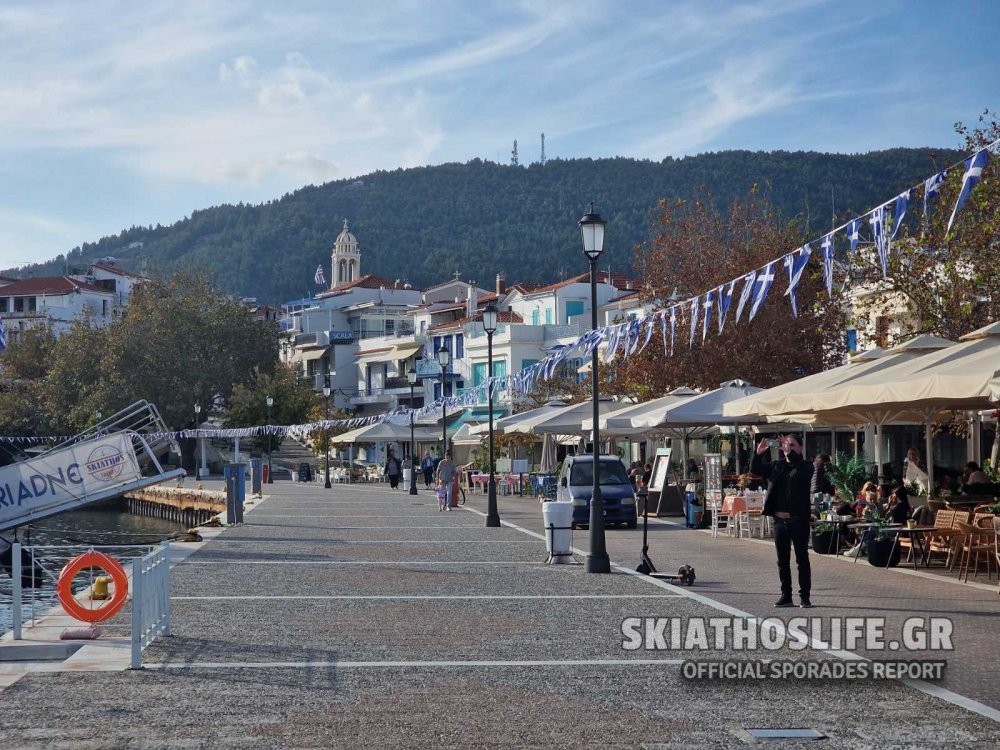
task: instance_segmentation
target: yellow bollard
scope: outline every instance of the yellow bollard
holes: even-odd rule
[[[114,581],[111,576],[102,575],[96,578],[92,587],[91,598],[93,600],[106,600],[109,596],[109,592],[108,585]]]

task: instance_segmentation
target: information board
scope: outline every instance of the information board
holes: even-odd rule
[[[529,473],[529,463],[527,459],[514,459],[512,462],[511,472],[515,474],[525,474]]]
[[[652,469],[652,473],[648,490],[658,492],[668,485],[669,464],[671,455],[670,449],[666,449],[665,453],[658,452],[654,459]]]
[[[704,465],[705,469],[704,482],[705,494],[706,500],[713,501],[721,501],[723,489],[722,458],[721,454],[704,454]]]

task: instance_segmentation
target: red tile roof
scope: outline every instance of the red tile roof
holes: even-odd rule
[[[606,304],[611,304],[619,302],[625,300],[629,299],[638,298],[640,294],[640,290],[634,290],[618,297],[612,299]]]
[[[76,290],[113,294],[109,289],[92,285],[64,276],[56,277],[41,277],[21,280],[5,286],[0,287],[0,296],[22,296],[47,294],[52,295],[62,295],[71,293]]]
[[[479,321],[483,318],[480,310],[477,314],[456,320],[439,324],[429,329],[429,331],[443,330],[451,328],[456,328],[472,322]],[[498,312],[498,322],[503,323],[523,323],[523,318],[519,314],[508,311]]]
[[[638,289],[642,284],[637,280],[624,274],[616,273],[610,273],[606,272],[598,272],[597,279],[598,283],[609,283],[616,288],[620,290],[630,289]],[[575,283],[580,283],[589,282],[589,272],[559,282],[536,288],[526,293],[530,295],[543,294],[569,285]]]
[[[346,291],[353,288],[377,289],[381,287],[391,290],[396,288],[396,281],[387,279],[370,274],[368,274],[354,281],[342,283],[320,293],[315,296],[320,297],[330,293]],[[413,287],[410,288],[414,291],[421,291]]]
[[[96,268],[119,275],[146,281],[148,278],[136,273],[114,266],[98,263],[94,263],[91,267]]]

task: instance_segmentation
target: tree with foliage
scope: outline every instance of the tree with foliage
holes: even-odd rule
[[[865,302],[876,314],[894,318],[902,324],[901,337],[924,333],[933,333],[953,340],[970,331],[1000,319],[1000,243],[996,240],[1000,225],[1000,171],[994,161],[983,170],[982,178],[958,215],[949,235],[947,225],[961,187],[964,170],[962,166],[952,170],[925,218],[923,214],[923,189],[911,193],[909,208],[896,237],[891,243],[888,278],[884,278],[877,254],[866,244],[852,260],[856,278],[875,293],[866,295]],[[959,123],[955,128],[963,140],[966,155],[970,155],[1000,138],[1000,125],[995,114],[985,111],[980,118],[981,126],[973,129]],[[942,163],[940,169],[951,165]]]
[[[320,428],[310,431],[309,440],[313,454],[318,457],[325,456],[328,445],[326,441],[353,429],[342,425],[332,425],[327,428]],[[326,407],[321,400],[312,406],[307,416],[308,423],[317,423],[327,420],[345,420],[349,419],[354,415],[349,411],[337,408],[331,409],[328,413]]]
[[[738,283],[724,330],[719,334],[714,316],[703,344],[700,321],[693,346],[689,347],[690,322],[686,305],[678,321],[674,352],[664,351],[662,336],[656,335],[643,352],[614,366],[612,389],[640,400],[661,396],[679,386],[713,389],[722,381],[739,378],[765,388],[818,371],[842,361],[845,353],[843,304],[839,291],[829,300],[822,281],[821,263],[813,257],[797,289],[799,316],[794,318],[789,302],[783,295],[788,281],[779,264],[775,266],[776,278],[766,301],[752,321],[747,308],[738,326],[734,315],[742,285]],[[673,300],[683,301],[706,292],[799,247],[804,242],[800,224],[782,220],[771,202],[756,188],[747,197],[733,202],[727,211],[720,211],[711,199],[661,201],[651,239],[636,250],[635,267],[643,283],[641,298],[655,309],[663,309]]]
[[[0,432],[5,435],[24,436],[62,432],[54,428],[51,412],[46,408],[44,394],[46,379],[50,370],[56,339],[48,325],[23,331],[17,338],[12,340],[0,359]]]
[[[225,428],[243,428],[268,424],[268,411],[266,400],[269,395],[273,398],[273,404],[270,410],[270,424],[280,425],[299,424],[310,418],[319,397],[311,388],[298,382],[294,369],[279,364],[271,373],[264,372],[258,367],[254,368],[248,381],[234,386],[224,417]],[[254,446],[261,452],[278,450],[284,437],[280,435],[263,435],[254,439]]]

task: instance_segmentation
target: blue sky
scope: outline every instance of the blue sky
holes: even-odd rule
[[[1000,107],[997,2],[766,0],[758,2],[588,0],[511,2],[408,0],[305,2],[140,2],[33,2],[0,3],[0,267],[44,260],[129,226],[174,222],[194,210],[225,202],[270,200],[301,186],[386,169],[480,158],[507,162],[516,137],[522,163],[537,160],[541,132],[545,132],[547,157],[625,156],[655,159],[726,149],[860,152],[897,146],[956,146],[955,121],[974,122],[983,109]]]

